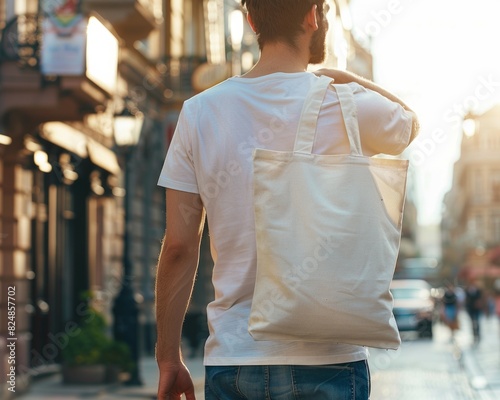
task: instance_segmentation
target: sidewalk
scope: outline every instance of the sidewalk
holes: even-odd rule
[[[481,339],[478,344],[474,344],[470,320],[466,314],[462,314],[460,318],[461,330],[457,332],[456,339],[457,343],[461,350],[461,361],[469,380],[469,384],[474,389],[481,400],[496,400],[500,399],[500,323],[497,317],[485,318],[481,318]]]
[[[128,386],[121,384],[93,385],[67,385],[62,383],[62,378],[60,374],[56,374],[52,376],[38,381],[34,381],[30,386],[29,392],[16,398],[20,400],[75,400],[85,398],[85,399],[112,400],[122,399],[135,400],[156,399],[157,386],[158,382],[158,371],[156,362],[153,357],[147,357],[140,360],[140,377],[143,382],[143,386]],[[201,358],[187,359],[186,363],[193,377],[196,393],[196,400],[204,400],[203,388],[204,384],[204,369]]]

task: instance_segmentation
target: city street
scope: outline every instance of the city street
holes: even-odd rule
[[[500,367],[499,322],[494,318],[481,320],[483,335],[480,345],[473,346],[470,324],[467,315],[463,313],[460,318],[461,328],[455,335],[455,341],[451,341],[450,331],[442,324],[434,324],[434,339],[418,339],[414,333],[403,333],[403,343],[399,351],[371,350],[370,363],[372,375],[372,400],[496,400],[500,398]],[[62,385],[59,375],[34,383],[29,394],[19,397],[23,400],[67,400],[84,398],[104,400],[129,399],[135,400],[155,398],[158,373],[154,359],[145,357],[141,362],[141,377],[144,383],[142,387],[111,386],[91,387]],[[196,388],[197,400],[203,400],[203,368],[201,358],[187,359],[188,366],[193,376]]]
[[[303,301],[308,297],[319,311],[315,320],[348,329],[346,337],[333,342],[376,343],[355,341],[356,332],[375,336],[379,329],[356,323],[353,329],[330,313],[320,314],[318,304],[362,309],[383,325],[390,319],[368,303],[367,292],[385,303],[390,297],[381,290],[391,282],[394,313],[399,329],[421,329],[403,333],[399,350],[370,349],[371,400],[500,400],[500,53],[491,43],[500,36],[500,0],[313,0],[0,0],[0,378],[0,400],[156,400],[159,373],[154,351],[179,344],[174,333],[180,333],[198,400],[204,400],[203,344],[210,332],[221,346],[207,346],[206,360],[284,363],[345,361],[355,351],[304,344],[255,343],[248,333],[248,321],[281,317],[296,302],[301,311],[290,315],[313,318]],[[286,332],[315,342],[314,333],[329,333],[302,321]],[[277,274],[268,281],[283,285],[258,294],[267,275],[258,264]],[[460,324],[454,335],[437,317],[454,324],[457,310]],[[397,340],[384,339],[384,347],[396,347]],[[317,386],[310,400],[318,400]],[[299,325],[309,330],[301,337]]]

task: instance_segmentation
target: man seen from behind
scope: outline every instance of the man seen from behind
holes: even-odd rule
[[[184,363],[180,345],[181,331],[198,264],[201,237],[206,216],[210,233],[211,251],[214,262],[213,279],[215,298],[208,306],[207,313],[210,334],[205,346],[205,400],[323,399],[364,400],[369,399],[370,383],[366,347],[337,343],[255,341],[248,331],[248,321],[256,275],[256,246],[252,194],[252,151],[257,148],[291,152],[305,96],[320,74],[328,75],[338,84],[350,84],[358,111],[361,142],[364,155],[401,154],[417,134],[418,123],[415,115],[400,99],[371,82],[344,71],[334,70],[307,71],[309,64],[320,64],[325,58],[328,3],[323,0],[242,0],[248,14],[248,21],[258,37],[261,55],[253,69],[241,76],[235,76],[185,102],[159,180],[159,185],[167,188],[167,228],[158,264],[156,286],[157,340],[157,359],[160,372],[158,398],[174,400],[185,394],[188,400],[195,399],[192,378]],[[313,152],[317,154],[349,154],[349,145],[336,92],[331,88],[326,95],[319,118]],[[294,241],[292,233],[286,240]]]

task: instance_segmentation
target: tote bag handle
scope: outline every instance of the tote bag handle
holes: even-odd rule
[[[306,98],[297,131],[294,147],[294,153],[308,154],[312,154],[313,147],[319,115],[325,96],[332,82],[331,78],[322,75],[313,85]],[[341,85],[332,85],[336,91],[338,96],[342,114],[348,137],[351,155],[362,155],[356,105],[355,106],[352,90],[345,84]]]

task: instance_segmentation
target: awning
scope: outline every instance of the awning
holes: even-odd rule
[[[105,146],[90,138],[84,133],[77,129],[63,122],[54,121],[42,124],[40,128],[40,133],[41,137],[54,144],[83,158],[89,157],[92,163],[101,168],[115,175],[119,174],[121,170],[115,153]]]
[[[87,143],[88,138],[85,134],[69,125],[62,122],[53,121],[55,122],[48,122],[41,125],[40,130],[40,135],[45,139],[52,143],[73,153],[82,158],[88,158]]]
[[[111,173],[115,175],[119,174],[121,170],[115,153],[111,150],[99,143],[91,139],[87,139],[87,146],[88,152],[90,159],[94,164]]]

